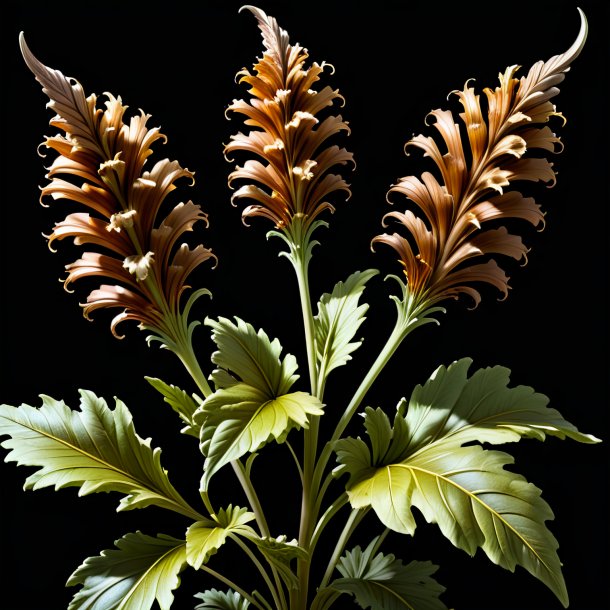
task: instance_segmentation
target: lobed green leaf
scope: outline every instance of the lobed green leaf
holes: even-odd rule
[[[207,519],[198,521],[188,528],[186,538],[186,550],[188,563],[197,570],[204,564],[208,562],[209,558],[225,543],[229,533],[248,534],[254,534],[253,530],[246,524],[254,519],[254,514],[244,509],[230,505],[226,510],[220,510],[215,520]]]
[[[212,338],[219,349],[212,354],[212,360],[221,370],[212,372],[212,379],[217,382],[217,387],[226,387],[231,384],[231,377],[235,378],[234,382],[240,381],[259,390],[267,395],[284,395],[299,377],[294,374],[297,368],[296,358],[289,354],[280,362],[280,356],[282,349],[278,339],[271,341],[262,329],[257,332],[251,325],[236,317],[236,325],[226,318],[219,317],[217,322],[207,317],[204,324],[212,328]],[[223,371],[232,373],[228,377]]]
[[[505,465],[514,463],[512,457],[502,452],[486,450],[479,445],[462,446],[473,441],[493,443],[512,442],[526,436],[543,440],[547,434],[589,443],[599,441],[595,437],[581,433],[555,410],[547,407],[548,399],[527,387],[508,388],[509,371],[501,366],[478,370],[468,379],[469,359],[463,359],[446,368],[440,366],[425,385],[416,387],[408,404],[404,400],[399,403],[393,426],[382,409],[366,408],[364,424],[371,446],[359,438],[342,439],[335,444],[339,464],[334,475],[350,474],[346,489],[353,508],[372,507],[380,520],[389,528],[400,533],[413,534],[417,524],[411,508],[417,507],[429,523],[437,523],[445,536],[455,545],[472,555],[480,546],[492,561],[512,571],[516,565],[521,565],[552,589],[563,604],[567,606],[567,596],[555,540],[544,523],[554,517],[551,508],[540,498],[540,490],[519,475],[504,469]]]
[[[67,583],[67,586],[84,585],[73,598],[67,610],[149,610],[156,600],[161,610],[168,610],[173,603],[174,597],[172,592],[180,585],[179,573],[186,567],[186,541],[160,534],[156,538],[137,532],[128,534],[115,542],[116,549],[102,551],[100,556],[89,558],[71,575]]]
[[[198,396],[191,397],[185,391],[171,384],[167,384],[158,378],[144,377],[158,392],[162,394],[165,400],[179,416],[186,425],[180,432],[199,438],[200,428],[194,421],[193,417],[195,412],[200,405],[202,401]]]
[[[236,318],[237,325],[224,318],[219,318],[218,322],[207,319],[205,323],[213,328],[212,337],[219,349],[212,356],[213,362],[222,367],[211,374],[216,387],[215,393],[208,397],[194,415],[194,423],[201,426],[200,449],[206,457],[201,489],[207,490],[211,477],[226,464],[259,449],[272,439],[282,443],[291,429],[308,426],[308,416],[323,414],[323,406],[318,399],[305,392],[288,392],[298,377],[295,373],[297,367],[296,360],[290,354],[280,361],[281,347],[277,339],[271,341],[261,329],[257,333],[252,326]]]
[[[374,276],[378,274],[378,270],[370,269],[363,272],[356,272],[349,276],[345,282],[338,282],[330,294],[326,293],[322,296],[318,304],[318,313],[314,320],[314,328],[317,357],[320,364],[321,378],[325,379],[332,370],[347,363],[351,358],[351,354],[362,344],[362,340],[353,342],[352,340],[365,319],[365,314],[368,309],[368,304],[359,305],[359,300],[363,293],[367,282]]]
[[[295,392],[271,399],[255,388],[241,382],[226,389],[219,389],[203,403],[201,410],[205,423],[202,429],[201,448],[206,458],[202,483],[202,489],[206,489],[212,476],[224,465],[248,453],[255,452],[272,439],[282,443],[291,429],[295,427],[307,427],[307,415],[319,415],[323,413],[322,406],[318,399],[305,392]]]
[[[72,486],[80,487],[79,495],[114,491],[125,494],[117,510],[140,508],[153,504],[195,518],[199,515],[191,508],[170,483],[166,472],[160,464],[160,448],[152,449],[150,439],[143,440],[135,431],[131,414],[125,405],[117,398],[115,410],[111,410],[103,399],[84,389],[81,393],[80,411],[73,411],[65,403],[42,395],[42,407],[36,408],[26,405],[16,406],[0,405],[0,436],[9,435],[10,439],[3,441],[2,446],[11,450],[5,461],[14,461],[21,465],[41,467],[26,479],[25,489],[36,489],[53,486],[57,489]]]
[[[195,595],[196,598],[203,600],[204,603],[196,605],[195,610],[246,610],[250,606],[250,602],[242,597],[238,592],[232,591],[222,592],[215,589],[212,589]]]
[[[439,568],[428,561],[424,562],[413,561],[405,565],[392,554],[385,555],[381,553],[374,554],[377,543],[376,537],[363,552],[359,545],[344,555],[336,566],[342,577],[333,580],[328,588],[353,595],[361,608],[392,610],[447,610],[446,605],[438,598],[445,589],[432,576]]]

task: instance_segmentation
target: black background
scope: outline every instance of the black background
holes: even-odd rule
[[[517,62],[526,71],[533,62],[566,51],[578,32],[577,4],[585,10],[590,22],[590,38],[554,100],[569,122],[554,122],[566,150],[554,158],[559,180],[555,189],[524,187],[547,211],[545,231],[518,226],[531,250],[527,267],[500,260],[512,277],[510,298],[498,303],[495,291],[484,289],[481,307],[469,312],[466,302],[451,303],[439,326],[420,329],[407,340],[370,393],[366,403],[389,410],[439,365],[467,355],[474,358],[474,368],[501,363],[512,370],[512,383],[531,385],[580,430],[608,439],[608,102],[609,14],[607,2],[518,2],[510,3],[328,2],[263,2],[258,6],[276,17],[292,38],[310,49],[312,60],[332,62],[337,73],[324,79],[347,98],[342,112],[354,131],[343,143],[354,152],[359,167],[349,178],[354,195],[348,203],[339,202],[329,230],[322,230],[311,268],[314,299],[356,269],[381,268],[365,295],[372,308],[362,332],[367,340],[350,365],[332,374],[327,397],[329,418],[338,414],[390,331],[394,314],[383,275],[400,271],[389,247],[370,252],[369,240],[380,231],[387,189],[398,177],[431,169],[417,154],[406,159],[402,145],[413,133],[433,133],[423,125],[426,113],[437,107],[461,109],[447,94],[474,77],[477,89],[496,86],[498,72]],[[77,249],[65,242],[52,256],[42,236],[74,206],[56,201],[48,210],[38,205],[38,185],[45,184],[43,162],[35,151],[44,134],[54,134],[44,96],[19,55],[17,36],[21,29],[41,62],[81,81],[87,93],[111,91],[133,109],[143,108],[170,139],[156,154],[175,158],[197,174],[196,187],[179,189],[180,198],[192,198],[210,214],[211,228],[196,235],[220,257],[218,269],[200,268],[192,283],[212,289],[214,300],[200,302],[196,315],[238,315],[275,336],[300,360],[304,388],[307,375],[295,279],[287,262],[276,257],[280,243],[263,238],[269,225],[261,219],[244,228],[238,210],[230,206],[226,177],[233,166],[223,159],[222,144],[243,127],[237,117],[228,122],[223,114],[230,100],[247,95],[232,79],[241,66],[250,66],[263,49],[254,19],[234,2],[4,3],[2,11],[2,277],[2,402],[38,405],[41,392],[77,405],[77,388],[88,388],[109,399],[118,395],[133,411],[137,432],[163,448],[162,460],[174,483],[195,505],[202,461],[194,440],[179,434],[180,422],[142,378],[148,374],[193,390],[173,355],[145,346],[143,334],[133,324],[123,327],[127,337],[120,343],[108,331],[109,314],[100,312],[92,324],[81,318],[78,305],[92,286],[76,285],[76,294],[67,294],[58,280],[65,264],[77,258]],[[86,558],[113,546],[113,541],[131,530],[182,536],[185,520],[154,508],[116,515],[117,494],[100,494],[77,499],[76,490],[22,492],[23,479],[34,469],[1,463],[1,609],[8,610],[66,609],[74,590],[62,587],[72,571]],[[558,539],[572,610],[600,610],[608,607],[608,443],[592,447],[550,438],[544,445],[530,440],[505,448],[516,457],[515,469],[540,487],[557,516],[549,526]],[[430,559],[441,565],[437,579],[449,588],[443,599],[455,609],[555,610],[561,607],[550,591],[519,567],[514,575],[491,564],[480,550],[473,560],[445,540],[436,529],[420,519],[415,538],[394,537],[384,549],[404,559]],[[270,447],[254,476],[280,532],[295,536],[299,498],[288,478],[296,476],[282,448]],[[173,607],[193,608],[192,593],[218,584],[187,571]],[[213,491],[228,502],[246,505],[229,472],[216,478]],[[212,567],[238,570],[237,579],[248,581],[247,566],[233,563],[238,554],[227,546],[213,559]],[[195,335],[205,370],[212,345],[205,329]],[[354,541],[366,544],[375,530],[372,519]],[[352,607],[345,596],[338,607]]]

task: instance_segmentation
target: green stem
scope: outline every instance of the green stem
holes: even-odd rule
[[[253,597],[235,583],[220,573],[214,570],[206,565],[202,565],[200,569],[208,573],[216,578],[225,584],[231,589],[239,593],[243,598],[248,600],[251,604],[260,610],[265,610],[265,608]]]
[[[194,353],[191,342],[183,342],[177,349],[176,354],[179,358],[205,398],[209,396],[213,393],[200,366],[197,358]]]
[[[316,498],[312,488],[312,479],[315,468],[315,462],[317,450],[319,419],[318,415],[310,418],[309,428],[304,430],[304,452],[302,484],[302,501],[299,534],[299,545],[308,550],[312,523],[312,509]],[[293,251],[293,262],[297,277],[304,325],[308,361],[311,392],[313,396],[317,396],[317,361],[314,322],[308,280],[308,269],[307,252]],[[300,603],[300,609],[306,610],[309,582],[310,560],[300,559],[297,566],[297,573],[299,581]]]
[[[315,470],[313,478],[313,486],[319,489],[322,477],[332,453],[332,449],[335,442],[340,438],[359,407],[362,401],[372,385],[400,344],[406,335],[404,321],[399,318],[387,342],[367,374],[362,381],[351,400],[339,421],[331,438],[322,451]],[[317,500],[321,503],[321,497]]]
[[[257,494],[242,462],[238,459],[232,461],[231,464],[252,509],[254,513],[262,537],[270,537],[270,531]]]
[[[294,250],[293,264],[296,272],[299,290],[304,325],[311,391],[312,395],[316,395],[317,389],[317,359],[315,345],[315,336],[313,315],[311,303],[308,276],[308,264],[305,253]]]
[[[322,451],[315,469],[312,486],[318,490],[332,452],[334,444],[341,436],[352,419],[368,391],[402,342],[410,332],[422,325],[432,322],[438,322],[434,319],[425,316],[438,311],[444,311],[443,308],[430,306],[423,297],[409,294],[408,288],[396,277],[399,282],[404,294],[402,300],[394,296],[390,297],[395,301],[397,309],[397,318],[393,331],[367,374],[362,381],[340,419],[330,440],[326,444]],[[325,482],[324,489],[328,486]],[[320,497],[317,502],[322,502]]]
[[[348,497],[346,492],[343,492],[327,509],[318,522],[315,528],[311,539],[310,548],[310,559],[313,554],[315,548],[323,530],[326,526],[339,511],[348,501]]]
[[[320,592],[318,596],[314,599],[314,603],[312,605],[311,610],[328,610],[334,603],[342,594],[342,592],[335,591],[329,590],[325,590]]]
[[[255,515],[256,520],[262,537],[271,537],[267,522],[260,501],[249,476],[245,468],[240,460],[233,460],[231,464],[244,491]],[[283,604],[282,608],[286,607],[286,602],[279,575],[277,569],[272,565],[270,565],[274,577],[276,588],[279,592],[283,600]]]
[[[325,588],[329,582],[336,565],[351,535],[367,512],[368,512],[368,508],[364,509],[352,509],[352,510],[344,528],[338,540],[320,585],[320,589]]]
[[[212,505],[208,495],[207,491],[200,490],[200,496],[205,506],[208,511],[210,516],[214,516],[216,513]]]
[[[238,536],[232,534],[228,534],[242,549],[258,569],[269,589],[276,605],[277,610],[282,610],[286,608],[286,601],[281,588],[277,589],[272,582],[264,567],[246,543],[241,540]],[[281,592],[281,600],[279,593]]]
[[[289,441],[286,440],[285,443],[288,449],[292,456],[300,478],[301,484],[303,484],[303,471],[299,462],[295,451]]]

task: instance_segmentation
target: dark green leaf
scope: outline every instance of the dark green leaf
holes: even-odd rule
[[[200,428],[193,420],[193,416],[196,410],[203,400],[200,399],[196,400],[184,391],[174,385],[168,384],[157,378],[144,377],[158,392],[162,394],[165,400],[179,416],[186,425],[180,432],[199,438]]]
[[[224,465],[248,453],[255,452],[272,439],[282,443],[293,427],[307,427],[309,415],[321,415],[323,406],[318,399],[304,392],[287,393],[298,376],[294,374],[297,367],[295,359],[289,355],[280,362],[281,346],[277,340],[271,341],[262,330],[256,332],[252,326],[238,319],[236,325],[221,317],[218,322],[206,320],[206,324],[213,328],[213,338],[219,349],[213,356],[213,362],[224,368],[215,370],[212,375],[217,391],[207,398],[194,415],[195,422],[201,425],[201,450],[206,457],[202,487],[205,491],[213,475]]]
[[[62,402],[43,395],[40,409],[25,405],[18,407],[0,405],[0,435],[10,435],[10,439],[3,441],[2,446],[11,450],[5,459],[23,465],[41,467],[26,479],[25,489],[36,489],[53,486],[57,489],[70,486],[80,487],[79,495],[113,491],[125,494],[117,510],[125,510],[144,507],[153,504],[197,518],[197,513],[187,504],[173,487],[160,463],[160,449],[151,449],[150,439],[143,440],[135,431],[130,412],[120,400],[116,400],[116,410],[110,410],[104,400],[87,391],[81,391],[81,411],[73,411]]]
[[[537,488],[519,475],[504,469],[505,465],[514,463],[512,457],[502,452],[485,450],[480,445],[462,446],[473,441],[499,443],[517,440],[522,437],[544,439],[546,434],[588,442],[596,442],[595,437],[581,433],[556,411],[546,407],[547,398],[526,387],[508,388],[509,371],[501,366],[478,371],[470,378],[466,377],[470,360],[464,359],[446,368],[441,366],[425,385],[416,387],[408,406],[404,400],[399,404],[393,427],[383,411],[366,408],[365,427],[370,440],[370,447],[361,439],[341,439],[335,446],[339,463],[335,475],[349,474],[348,495],[353,508],[372,507],[381,521],[393,531],[412,534],[417,526],[411,507],[418,507],[428,522],[436,523],[451,542],[472,555],[480,546],[492,561],[510,570],[520,565],[549,586],[563,603],[568,602],[555,540],[544,523],[554,516]]]
[[[431,577],[439,568],[430,562],[421,562],[413,561],[405,565],[391,554],[385,555],[381,553],[373,555],[377,540],[375,538],[363,552],[359,546],[348,552],[340,559],[337,568],[343,577],[330,582],[329,588],[354,595],[358,604],[363,608],[391,610],[447,610],[445,605],[438,597],[446,589]]]
[[[249,601],[243,598],[239,593],[232,591],[222,592],[215,589],[211,589],[202,593],[196,594],[195,597],[203,600],[203,603],[196,606],[194,610],[247,610],[250,605]]]
[[[180,584],[179,574],[186,565],[186,542],[161,534],[154,538],[137,532],[128,534],[115,542],[117,548],[103,551],[100,556],[88,558],[71,576],[66,585],[71,586],[79,584],[84,585],[70,603],[69,610],[149,610],[156,600],[162,610],[168,610],[172,604],[174,597],[172,593]]]

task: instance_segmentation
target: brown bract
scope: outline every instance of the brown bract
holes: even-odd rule
[[[263,38],[265,49],[263,56],[254,66],[254,75],[245,68],[238,73],[241,83],[249,84],[250,101],[234,100],[228,109],[246,116],[245,124],[254,128],[246,134],[240,132],[233,136],[225,148],[225,154],[240,151],[252,152],[257,158],[248,160],[229,175],[229,185],[238,179],[248,182],[234,193],[232,200],[244,198],[256,201],[243,210],[242,217],[261,216],[268,218],[280,229],[289,228],[295,217],[302,218],[306,230],[322,211],[335,209],[326,199],[333,191],[344,190],[349,194],[349,187],[341,176],[328,172],[334,166],[353,161],[352,153],[335,145],[328,145],[327,140],[342,130],[349,132],[348,124],[339,116],[329,116],[320,120],[317,115],[336,100],[344,101],[338,92],[327,86],[317,92],[313,88],[325,66],[314,63],[306,69],[307,51],[297,44],[291,46],[287,33],[279,27],[275,19],[257,8],[247,6],[257,19]]]
[[[457,124],[451,111],[438,109],[429,113],[444,145],[444,151],[431,136],[417,135],[406,144],[420,149],[437,165],[439,176],[426,172],[421,175],[404,177],[388,191],[403,194],[420,209],[421,216],[408,209],[404,212],[391,212],[384,217],[384,227],[388,218],[396,219],[407,231],[408,237],[396,233],[377,236],[372,242],[389,244],[398,252],[407,280],[410,293],[431,304],[465,292],[479,304],[481,294],[472,286],[482,282],[493,285],[506,297],[509,289],[507,276],[494,260],[472,263],[483,255],[502,254],[518,260],[525,257],[527,250],[520,237],[509,233],[505,227],[483,230],[484,223],[513,218],[525,220],[536,226],[543,224],[544,215],[533,199],[516,190],[508,190],[516,181],[555,183],[555,173],[552,163],[542,156],[546,152],[560,152],[560,140],[545,123],[553,116],[561,116],[550,101],[559,91],[557,85],[562,82],[571,62],[578,56],[584,45],[587,29],[585,15],[580,11],[582,21],[579,36],[568,51],[545,62],[537,62],[521,80],[514,78],[519,66],[511,66],[499,77],[501,85],[494,90],[484,89],[488,107],[485,112],[479,96],[468,83],[462,91],[455,92],[463,108],[460,115],[465,131]]]
[[[48,106],[58,114],[49,123],[65,133],[45,138],[44,145],[58,153],[48,170],[49,183],[42,188],[41,198],[66,199],[83,205],[89,211],[72,213],[56,225],[49,237],[49,244],[71,236],[77,245],[91,244],[102,248],[104,252],[84,252],[79,260],[67,266],[66,286],[83,277],[99,276],[111,281],[90,293],[84,306],[85,317],[99,308],[114,307],[125,309],[112,320],[111,329],[115,336],[117,323],[129,319],[174,340],[180,328],[181,300],[188,275],[205,260],[217,258],[201,244],[192,249],[186,244],[178,245],[178,240],[200,220],[207,224],[207,215],[191,201],[177,204],[165,217],[161,216],[161,206],[179,178],[186,178],[193,183],[193,174],[175,161],[164,159],[157,162],[148,170],[144,169],[154,141],[166,139],[157,129],[146,126],[150,116],[142,113],[124,121],[126,108],[118,98],[106,93],[105,109],[98,108],[96,95],[85,96],[82,85],[41,64],[28,49],[22,34],[20,41],[24,59],[50,99]]]

